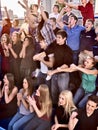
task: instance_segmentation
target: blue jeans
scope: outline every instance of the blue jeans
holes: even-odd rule
[[[24,130],[50,130],[50,125],[51,127],[50,122],[50,121],[45,120],[38,117],[39,116],[34,116],[34,118],[32,118],[32,121],[31,119],[23,129]]]
[[[85,93],[85,91],[81,86],[76,92],[74,97],[74,101],[75,105],[79,108],[84,108],[88,99],[88,97],[94,93],[95,92],[91,92]]]
[[[17,112],[10,122],[8,126],[8,130],[22,130],[22,128],[27,122],[28,124],[28,121],[32,119],[34,115],[34,113],[32,113],[28,115],[23,115],[18,112]]]
[[[78,65],[78,61],[79,57],[78,59],[79,52],[78,49],[77,51],[73,51],[73,63],[77,65]]]
[[[50,89],[51,82],[50,80],[48,81],[46,80],[47,74],[45,74],[41,72],[40,71],[37,78],[38,80],[38,85],[43,84],[47,84]]]
[[[6,130],[4,128],[0,127],[0,130]]]
[[[69,73],[57,73],[59,74],[55,74],[52,76],[51,83],[51,93],[53,104],[57,104],[59,95],[61,91],[68,89],[69,81]]]

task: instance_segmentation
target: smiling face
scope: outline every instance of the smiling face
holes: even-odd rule
[[[56,35],[56,41],[58,45],[62,45],[66,43],[65,42],[66,38],[64,38],[60,35]]]
[[[91,69],[94,65],[94,59],[89,57],[85,59],[84,64],[84,68],[89,69]]]
[[[59,96],[59,100],[58,103],[60,106],[64,106],[66,104],[66,100],[64,95],[60,94]]]
[[[94,102],[90,100],[87,102],[86,109],[86,111],[88,116],[93,114],[94,112],[97,108],[97,104]]]
[[[7,38],[5,34],[3,34],[1,38],[1,43],[6,43],[7,42]]]
[[[18,39],[19,41],[19,36],[18,32],[13,32],[11,38],[13,42],[13,43],[17,43]]]
[[[28,88],[28,84],[27,79],[24,79],[23,82],[23,88],[26,90]]]

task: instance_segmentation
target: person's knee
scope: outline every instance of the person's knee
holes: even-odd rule
[[[10,122],[9,122],[8,126],[8,130],[12,130],[12,127],[14,123],[12,121]]]
[[[81,102],[83,101],[81,101],[78,105],[78,108],[84,108],[86,104],[86,101]]]
[[[16,123],[12,126],[13,130],[19,130],[19,124]]]
[[[12,126],[9,122],[8,129],[8,130],[12,130]]]

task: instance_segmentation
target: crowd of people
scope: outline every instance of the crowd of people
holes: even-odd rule
[[[18,1],[19,6],[25,9],[26,14],[25,14],[23,23],[19,26],[19,20],[20,19],[16,18],[11,21],[6,7],[4,7],[6,18],[3,18],[1,27],[0,28],[0,129],[13,130],[98,130],[98,26],[95,22],[94,17],[93,4],[94,0],[81,0],[81,5],[73,5],[65,1],[67,0],[56,0],[51,13],[48,13],[40,3],[40,0],[38,0],[38,4],[32,4],[29,8],[28,0],[24,0],[22,1]],[[80,11],[82,15],[82,25],[79,24],[78,18],[72,9],[75,9]]]

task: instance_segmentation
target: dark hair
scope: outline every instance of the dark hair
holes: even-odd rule
[[[33,5],[34,6],[38,9],[38,5],[36,4],[31,4],[30,7],[31,10]]]
[[[72,14],[69,16],[74,18],[74,20],[78,21],[78,19],[76,15]]]
[[[98,107],[98,96],[94,95],[92,95],[88,97],[88,102],[90,100],[96,103]]]
[[[33,82],[31,77],[27,76],[28,77],[23,78],[27,80],[28,86],[29,95],[31,96],[34,91]]]
[[[14,84],[15,86],[14,81],[14,75],[12,73],[9,73],[5,74],[9,82],[9,90],[12,91],[12,89],[15,87]]]
[[[56,34],[56,36],[59,35],[63,36],[61,37],[64,38],[66,37],[67,39],[67,35],[66,31],[62,30],[59,30]]]
[[[38,37],[39,41],[45,40],[43,36],[41,35]]]
[[[45,21],[44,22],[43,16],[41,20],[41,21],[38,26],[38,38],[42,36],[40,30],[41,30],[43,26]],[[49,16],[48,12],[44,11],[44,13],[45,13],[47,18],[49,18]]]
[[[56,18],[55,17],[51,17],[50,20],[54,20],[52,21],[56,23]]]
[[[49,13],[46,11],[43,12],[45,13],[47,18],[49,18]]]
[[[28,39],[30,44],[33,44],[33,38],[31,36],[27,36],[24,38],[25,39],[23,40]]]
[[[56,7],[58,10],[59,12],[59,6],[56,4],[53,6]]]
[[[91,22],[93,25],[94,23],[93,19],[88,19],[85,21]]]

